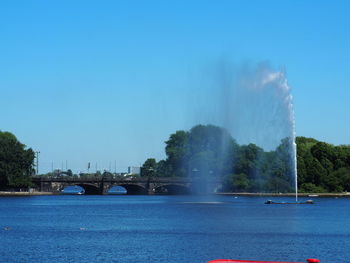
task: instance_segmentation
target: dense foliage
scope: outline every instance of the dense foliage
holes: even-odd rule
[[[26,149],[25,145],[20,143],[14,135],[8,132],[0,132],[0,189],[19,187],[26,187],[30,186],[31,182],[31,176],[33,172],[33,168],[34,152],[30,149]]]
[[[152,176],[179,177],[190,176],[195,179],[199,177],[201,181],[218,180],[223,181],[221,191],[248,192],[292,192],[294,187],[294,181],[293,162],[291,152],[292,143],[289,138],[282,139],[281,143],[274,151],[266,152],[255,144],[238,145],[228,132],[222,128],[211,125],[197,125],[189,131],[178,131],[170,135],[165,148],[167,158],[158,162],[153,158],[147,159],[142,168],[142,176]],[[299,192],[338,192],[350,190],[350,146],[335,146],[309,138],[297,137],[298,178]]]
[[[299,184],[301,191],[308,192],[337,192],[350,191],[350,145],[344,145],[336,146],[323,142],[318,141],[314,139],[302,137],[297,137],[298,175]]]

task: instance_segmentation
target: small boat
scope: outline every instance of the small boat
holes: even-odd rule
[[[312,194],[308,195],[308,197],[318,197],[320,195],[315,194]]]
[[[71,187],[67,189],[63,189],[61,192],[61,194],[72,195],[81,195],[85,194],[85,190],[83,188],[76,186],[72,187]]]
[[[275,202],[271,200],[268,200],[264,203],[267,204],[314,204],[314,201],[312,200],[308,200],[304,202]]]
[[[220,259],[218,260],[214,260],[206,262],[209,263],[225,263],[229,262],[234,263],[303,263],[301,262],[287,262],[269,261],[258,261],[240,260],[236,260],[224,259]],[[307,263],[319,263],[320,261],[320,260],[312,258],[306,260]]]

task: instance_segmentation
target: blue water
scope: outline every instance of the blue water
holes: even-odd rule
[[[323,262],[350,262],[350,199],[316,198],[314,205],[263,205],[266,198],[252,197],[240,197],[236,198],[227,196],[218,197],[209,204],[205,198],[196,199],[189,196],[133,196],[123,195],[101,196],[66,196],[0,197],[0,262],[28,262],[32,263],[45,262],[116,262],[120,263],[155,262],[170,262],[203,263],[209,260],[220,258],[255,260],[303,261],[307,258],[314,257],[318,258]],[[294,198],[280,198],[285,202]]]

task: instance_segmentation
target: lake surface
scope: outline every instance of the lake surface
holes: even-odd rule
[[[266,198],[221,196],[212,198],[184,196],[129,196],[125,195],[101,196],[67,196],[0,197],[0,262],[72,262],[76,263],[89,262],[114,262],[118,263],[159,262],[165,263],[170,262],[203,263],[209,260],[223,258],[254,260],[303,261],[307,258],[315,257],[324,262],[350,262],[350,199],[342,198],[315,198],[315,205],[263,205]],[[293,198],[281,197],[272,200],[293,201]]]

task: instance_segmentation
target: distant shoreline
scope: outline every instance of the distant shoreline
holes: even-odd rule
[[[218,195],[237,196],[253,196],[270,197],[268,196],[275,197],[295,197],[295,193],[217,193]],[[349,197],[350,199],[350,193],[298,193],[298,197]]]
[[[9,196],[36,196],[53,195],[57,195],[57,193],[49,192],[25,192],[27,191],[22,192],[18,192],[4,191],[0,191],[0,197]]]
[[[259,196],[262,197],[295,197],[295,193],[217,193],[217,195],[230,196],[245,196],[250,197],[248,196],[255,197]],[[25,192],[27,191],[22,192],[2,191],[0,191],[0,197],[9,196],[39,196],[56,195],[60,195],[60,193],[56,192]],[[345,197],[350,198],[350,193],[298,193],[298,197],[311,197],[309,198],[316,197]]]

